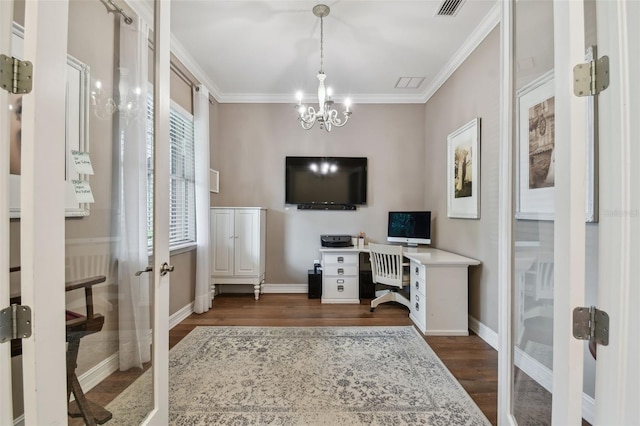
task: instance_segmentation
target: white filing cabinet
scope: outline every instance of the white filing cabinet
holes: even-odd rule
[[[323,261],[323,278],[321,303],[360,303],[359,296],[359,282],[358,277],[359,269],[359,251],[352,249],[321,249]]]
[[[410,254],[405,255],[411,259],[410,266],[411,291],[410,296],[410,317],[421,332],[426,335],[468,335],[468,265],[480,264],[476,260],[434,249],[431,253],[431,259],[427,258],[423,261],[412,259]]]
[[[255,299],[258,300],[265,277],[266,229],[266,209],[254,207],[239,207],[237,208],[211,208],[210,212],[211,252],[211,279],[212,293],[215,294],[215,284],[250,284],[254,286]]]
[[[425,291],[426,275],[426,267],[415,261],[410,261],[410,317],[414,323],[422,333],[426,333],[426,325],[427,311]]]

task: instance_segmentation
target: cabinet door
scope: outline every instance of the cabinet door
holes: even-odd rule
[[[231,209],[213,209],[211,212],[211,229],[212,255],[212,265],[211,274],[215,276],[229,276],[233,275],[234,267],[234,243],[235,239],[234,226],[234,211]]]
[[[260,210],[236,210],[235,215],[235,238],[234,275],[239,276],[255,276],[259,274],[260,256]]]

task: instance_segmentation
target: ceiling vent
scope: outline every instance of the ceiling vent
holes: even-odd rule
[[[437,12],[436,12],[435,16],[446,16],[451,17],[455,16],[458,12],[461,6],[465,0],[444,0]]]
[[[400,89],[416,89],[422,84],[426,77],[400,77],[396,83],[395,88]]]

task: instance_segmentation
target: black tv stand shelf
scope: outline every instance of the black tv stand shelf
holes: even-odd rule
[[[356,210],[356,205],[336,204],[298,204],[297,208],[300,210],[347,210],[352,211]]]

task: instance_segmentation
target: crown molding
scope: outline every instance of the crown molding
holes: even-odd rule
[[[421,92],[417,94],[406,94],[402,95],[394,94],[361,94],[350,97],[353,104],[409,104],[424,103],[424,96]],[[288,103],[293,105],[296,101],[295,97],[292,93],[284,94],[258,94],[233,94],[221,95],[215,99],[221,103],[272,103],[276,104],[283,103]],[[342,103],[344,97],[334,97],[333,99],[336,104]]]
[[[467,39],[462,46],[451,58],[448,62],[435,77],[425,91],[421,101],[426,103],[437,91],[452,75],[488,35],[500,22],[502,13],[501,2],[496,2],[492,9]]]

